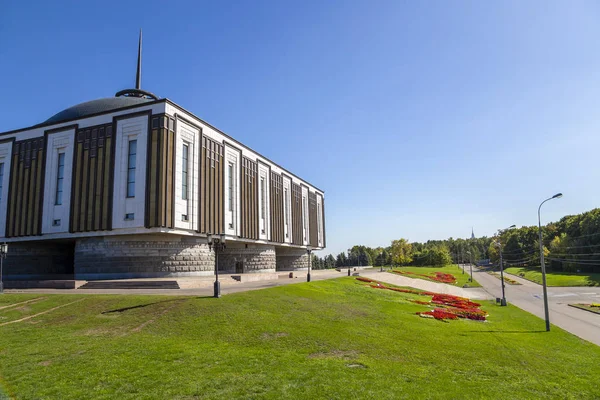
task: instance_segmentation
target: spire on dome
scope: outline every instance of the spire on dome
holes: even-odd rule
[[[141,89],[141,74],[142,52],[142,29],[140,29],[138,48],[137,66],[136,73],[136,82],[135,89],[128,89],[122,90],[116,93],[114,97],[132,97],[143,98],[147,99],[158,100],[157,96],[150,92],[145,91]]]
[[[140,28],[139,40],[138,49],[137,70],[136,79],[136,88],[137,90],[141,90],[141,68],[142,48],[142,29]]]

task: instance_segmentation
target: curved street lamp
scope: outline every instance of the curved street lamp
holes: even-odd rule
[[[308,262],[307,281],[307,282],[311,282],[311,258],[312,248],[311,246],[307,246]]]
[[[502,247],[501,243],[500,238],[496,244],[499,248],[500,264],[501,279],[502,297],[501,302],[501,306],[506,306],[507,304],[505,296],[505,283],[503,275],[503,262],[502,251]],[[516,227],[516,225],[511,225],[511,226],[503,230],[504,231],[511,229]]]
[[[208,234],[207,239],[207,243],[209,247],[209,250],[214,250],[215,258],[215,271],[214,293],[213,297],[217,298],[221,297],[220,285],[218,269],[218,258],[219,252],[224,250],[226,248],[225,241],[225,235]]]
[[[465,252],[469,255],[470,269],[470,276],[469,281],[472,282],[473,280],[472,263],[472,255],[470,251]]]
[[[543,288],[544,306],[546,327],[546,331],[550,331],[550,326],[549,313],[547,291],[546,276],[542,237],[541,218],[540,214],[541,212],[541,206],[546,202],[553,199],[557,199],[563,197],[562,193],[558,193],[553,196],[543,201],[538,208],[538,217],[539,239],[540,253],[542,276]]]

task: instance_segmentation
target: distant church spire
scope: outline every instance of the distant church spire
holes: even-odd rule
[[[158,97],[152,93],[141,89],[141,77],[142,55],[142,29],[140,29],[138,47],[137,65],[136,74],[136,80],[135,89],[125,89],[120,91],[115,94],[115,97],[127,97],[132,98],[132,97],[151,100],[158,100]]]
[[[141,69],[142,49],[142,29],[140,29],[139,37],[138,54],[137,65],[136,84],[135,88],[138,90],[142,89],[141,88]]]
[[[473,228],[472,226],[472,230],[471,239],[475,239],[475,237]]]

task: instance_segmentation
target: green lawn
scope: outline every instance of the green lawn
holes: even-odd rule
[[[458,280],[454,285],[457,286],[462,287],[466,284],[470,287],[478,287],[482,286],[474,279],[473,282],[469,282],[470,274],[469,266],[465,266],[464,273],[462,267],[460,268],[456,265],[450,265],[443,267],[406,267],[392,268],[395,270],[412,272],[420,274],[427,274],[435,277],[435,272],[441,272],[451,274]],[[415,276],[405,275],[408,277],[428,280],[436,282],[434,280],[419,276]]]
[[[542,398],[585,399],[599,398],[600,348],[554,327],[551,332],[545,332],[542,320],[512,306],[500,307],[488,301],[483,306],[489,313],[489,322],[462,320],[445,322],[417,317],[414,313],[430,307],[408,302],[413,295],[371,288],[353,278],[295,284],[269,289],[227,295],[220,299],[206,298],[126,295],[36,295],[8,294],[0,295],[0,325],[63,305],[51,312],[20,322],[0,326],[0,386],[6,395],[16,398],[192,399],[196,398],[223,399],[247,398],[290,399],[416,399],[538,399]],[[2,307],[40,297],[40,301],[9,308]]]
[[[579,273],[557,272],[549,271],[547,268],[546,273],[547,286],[600,286],[600,273]],[[505,269],[505,272],[518,276],[519,276],[542,285],[542,280],[541,267],[510,267]],[[524,277],[520,275],[524,273]]]

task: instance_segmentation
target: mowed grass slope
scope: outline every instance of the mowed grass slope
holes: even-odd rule
[[[371,288],[351,277],[227,295],[220,299],[187,297],[88,295],[26,295],[6,294],[0,297],[0,307],[34,298],[45,297],[34,303],[0,310],[0,325],[64,304],[69,305],[21,322],[0,326],[0,384],[7,395],[17,398],[105,399],[192,398],[346,399],[351,398],[401,399],[430,398],[520,399],[559,398],[567,399],[599,398],[600,348],[554,327],[550,333],[544,332],[543,321],[514,307],[497,307],[491,301],[483,306],[490,314],[488,323],[464,320],[445,322],[417,317],[414,312],[428,310],[428,306],[411,303],[410,298],[429,299],[425,297]]]
[[[462,287],[466,284],[470,287],[479,287],[481,286],[474,278],[472,282],[469,282],[470,274],[470,270],[468,266],[465,266],[464,273],[462,267],[460,268],[456,265],[449,265],[442,267],[430,267],[426,266],[422,267],[401,267],[393,268],[394,270],[410,272],[421,274],[428,274],[435,277],[435,272],[439,272],[451,274],[458,280],[452,285]],[[411,278],[429,280],[437,282],[434,280],[414,275],[404,275]]]
[[[571,286],[600,286],[600,273],[582,273],[554,272],[547,269],[546,270],[546,278],[548,286],[566,287]],[[542,278],[541,267],[510,267],[505,269],[505,272],[518,276],[525,275],[521,277],[542,285]]]

